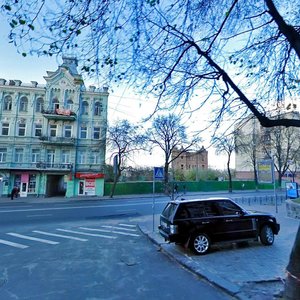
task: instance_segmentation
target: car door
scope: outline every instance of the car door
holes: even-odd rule
[[[220,239],[225,241],[228,240],[237,240],[242,239],[255,238],[257,230],[256,225],[255,217],[250,216],[245,214],[243,210],[231,200],[223,199],[225,200],[220,200],[216,201],[216,206],[217,204],[220,214],[220,222],[219,224],[221,227],[219,231]]]

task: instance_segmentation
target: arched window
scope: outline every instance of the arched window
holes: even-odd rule
[[[59,102],[57,98],[56,97],[52,99],[52,106],[53,110],[55,110],[59,108]]]
[[[96,116],[100,116],[103,110],[103,107],[101,102],[97,101],[96,103],[95,101],[94,110],[94,115]]]
[[[26,112],[28,109],[28,98],[26,96],[22,96],[20,99],[20,102],[19,111],[24,112]]]
[[[4,107],[3,109],[7,111],[11,111],[12,109],[12,97],[8,95],[6,97],[5,95],[4,102]]]
[[[82,114],[84,115],[88,115],[88,113],[89,105],[87,101],[83,101],[82,104]]]
[[[73,109],[73,102],[70,98],[68,101],[67,99],[66,108],[67,109],[68,109],[72,111]]]
[[[38,112],[42,112],[44,105],[44,101],[42,97],[38,97],[40,98],[37,98],[36,102],[35,111]]]

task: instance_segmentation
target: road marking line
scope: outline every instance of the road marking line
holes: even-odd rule
[[[108,232],[124,235],[137,237],[141,236],[137,234],[134,234],[126,232],[122,232],[111,230],[100,229],[92,228],[83,227],[79,227],[80,229],[93,231]]]
[[[8,241],[0,239],[0,243],[3,244],[18,248],[24,249],[30,247],[22,244],[21,244]]]
[[[31,217],[44,217],[47,216],[45,217],[49,216],[53,216],[53,214],[37,214],[35,215],[27,215],[26,217],[30,218]]]
[[[64,235],[57,234],[45,232],[44,231],[34,230],[33,232],[45,235],[57,237],[65,238],[81,241],[88,241],[88,239],[84,239],[76,237]]]
[[[61,229],[57,229],[55,230],[66,232],[78,234],[91,236],[104,237],[102,238],[116,239],[116,237],[112,236],[102,235],[98,234],[94,234],[81,232],[71,230]]]
[[[33,237],[19,234],[15,233],[7,233],[5,234],[9,235],[25,239],[30,240],[36,241],[40,242],[54,245],[59,244],[59,242],[52,241],[38,238]]]
[[[135,232],[136,230],[137,229],[132,229],[120,227],[115,226],[103,225],[100,227],[106,228],[117,229],[121,229],[122,230]]]
[[[130,227],[133,228],[133,227],[136,228],[136,225],[128,224],[124,224],[120,223],[122,224],[118,224],[118,226]]]

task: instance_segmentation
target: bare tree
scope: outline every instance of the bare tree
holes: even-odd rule
[[[243,121],[237,128],[235,132],[235,151],[237,155],[245,156],[246,160],[244,161],[245,165],[249,166],[250,165],[253,170],[253,175],[256,188],[258,190],[258,183],[257,166],[258,160],[263,157],[260,157],[261,151],[260,152],[261,147],[260,128],[259,124],[255,124],[258,122],[254,117],[250,117]]]
[[[300,126],[300,120],[287,118],[282,119],[270,118],[266,108],[270,100],[282,101],[298,87],[299,75],[298,61],[300,56],[300,36],[298,25],[300,17],[299,1],[290,1],[284,0],[275,4],[273,0],[260,0],[255,2],[248,0],[209,0],[203,1],[179,0],[175,2],[152,0],[109,0],[105,1],[91,0],[55,2],[48,0],[6,0],[1,9],[11,26],[10,41],[16,44],[24,56],[34,53],[41,55],[54,55],[62,53],[76,53],[80,61],[82,70],[91,75],[104,75],[106,81],[108,76],[115,81],[134,82],[145,94],[146,90],[159,97],[156,109],[181,105],[187,108],[189,100],[194,98],[195,92],[201,88],[201,96],[197,97],[199,107],[203,107],[205,103],[212,104],[216,115],[210,119],[218,124],[226,114],[240,116],[251,111],[263,127],[284,126]]]
[[[278,175],[278,183],[281,187],[282,178],[286,173],[290,165],[291,161],[296,161],[299,156],[298,154],[300,150],[299,133],[299,128],[287,128],[280,126],[273,128],[265,129],[262,137],[263,141],[261,144],[264,152],[267,158],[274,160],[274,166],[276,171]]]
[[[164,183],[167,188],[169,181],[169,169],[171,162],[178,158],[181,154],[197,144],[201,140],[198,136],[188,139],[186,132],[186,127],[181,124],[181,120],[180,116],[170,114],[166,116],[159,116],[154,119],[151,127],[147,134],[150,141],[154,147],[157,146],[163,151],[164,155]],[[174,153],[174,150],[178,150],[175,156],[171,154]]]
[[[108,145],[112,151],[111,157],[114,158],[114,180],[112,189],[109,197],[113,197],[115,191],[116,185],[122,173],[127,167],[126,162],[132,155],[135,152],[143,149],[143,147],[145,140],[145,136],[139,132],[139,127],[131,124],[126,120],[121,120],[116,122],[113,126],[108,127],[108,134],[107,141]]]
[[[234,134],[230,134],[230,135],[219,137],[214,137],[212,141],[216,149],[216,154],[226,154],[227,158],[227,164],[226,162],[227,167],[228,179],[228,191],[232,193],[232,176],[230,166],[231,159],[233,154],[235,150],[235,138]]]

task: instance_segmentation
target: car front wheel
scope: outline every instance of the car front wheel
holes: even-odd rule
[[[260,235],[260,239],[262,244],[267,245],[272,245],[274,241],[274,234],[272,229],[269,225],[265,225],[261,230]]]
[[[200,233],[195,235],[194,235],[191,241],[191,248],[192,250],[195,254],[202,255],[207,253],[210,247],[210,241],[209,237],[205,234]]]

